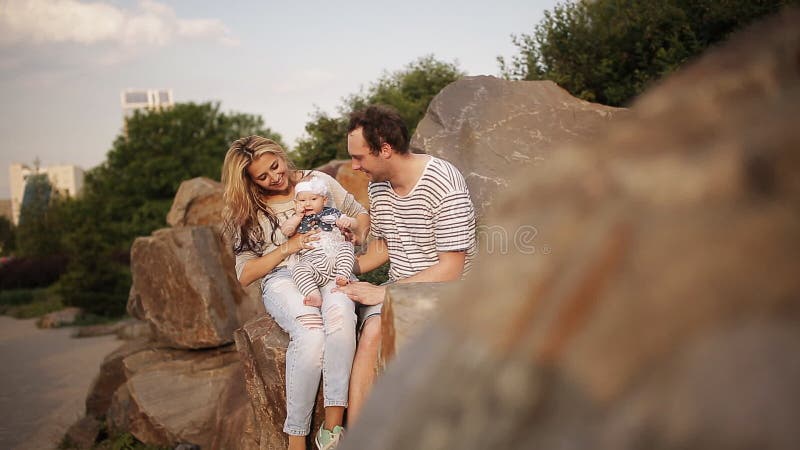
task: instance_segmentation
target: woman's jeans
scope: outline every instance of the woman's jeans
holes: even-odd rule
[[[354,304],[344,293],[331,293],[331,289],[336,286],[334,280],[321,288],[323,303],[321,308],[304,305],[302,295],[293,281],[287,268],[281,267],[268,274],[262,284],[262,297],[267,311],[283,330],[289,334],[290,340],[286,355],[286,380],[287,416],[283,431],[290,435],[304,436],[309,434],[311,418],[321,375],[323,382],[324,406],[347,406],[349,381],[356,345],[356,317]]]

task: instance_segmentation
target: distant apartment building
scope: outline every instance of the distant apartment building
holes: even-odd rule
[[[9,221],[13,221],[12,208],[11,199],[0,199],[0,217],[5,217]]]
[[[32,168],[26,165],[17,163],[12,163],[9,168],[12,222],[18,226],[22,202],[26,184],[29,177],[35,174],[46,174],[50,183],[59,194],[72,197],[77,195],[82,191],[84,179],[84,171],[79,167],[72,165],[59,165],[46,167]]]
[[[171,89],[126,89],[121,94],[121,103],[124,115],[126,119],[133,115],[134,111],[139,110],[152,110],[172,107],[174,104],[173,94]]]

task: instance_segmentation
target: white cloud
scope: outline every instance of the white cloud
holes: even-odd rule
[[[84,2],[77,0],[7,0],[0,11],[0,45],[10,45],[23,43],[71,43],[86,44],[115,43],[130,46],[163,46],[177,39],[210,40],[226,45],[237,45],[237,41],[221,21],[214,19],[179,19],[172,8],[152,0],[140,0],[137,10],[125,10],[109,4],[100,2]]]

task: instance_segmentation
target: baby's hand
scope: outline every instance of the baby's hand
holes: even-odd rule
[[[295,207],[295,214],[302,216],[304,215],[304,207],[298,204]]]
[[[353,228],[356,224],[356,223],[355,219],[351,218],[350,217],[345,215],[341,215],[336,221],[336,225],[341,229],[349,229]]]

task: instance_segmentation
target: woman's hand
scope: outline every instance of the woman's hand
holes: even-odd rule
[[[297,233],[290,238],[285,245],[287,246],[287,250],[289,254],[293,254],[305,249],[311,249],[315,247],[311,244],[315,241],[319,240],[319,236],[315,236],[320,232],[316,229],[303,234]]]

